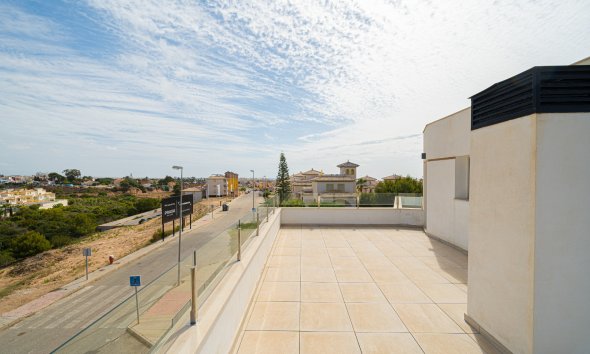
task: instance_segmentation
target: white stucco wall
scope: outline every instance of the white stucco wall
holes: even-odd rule
[[[532,353],[533,306],[535,207],[535,116],[527,116],[476,130],[471,133],[471,174],[469,238],[469,252],[468,275],[469,281],[467,314],[488,332],[514,353]]]
[[[534,353],[588,353],[590,346],[590,308],[588,301],[590,294],[590,222],[590,112],[576,114],[539,114],[537,124],[536,230],[535,248]]]
[[[394,225],[423,226],[424,222],[424,211],[421,209],[404,209],[382,208],[281,208],[281,224],[290,225],[296,225],[300,224],[309,225],[320,225],[324,224],[345,225]]]
[[[424,151],[428,160],[458,156],[469,155],[470,149],[471,109],[469,107],[464,109],[446,117],[430,123],[424,128]]]
[[[426,222],[425,232],[467,250],[469,230],[468,226],[469,206],[469,201],[455,199],[456,179],[456,157],[468,156],[470,152],[470,124],[471,112],[469,107],[456,113],[426,125],[424,132],[424,150],[426,157],[424,174],[425,178],[425,198],[424,203]]]
[[[453,233],[453,229],[454,209],[453,205],[454,199],[454,184],[455,174],[454,159],[427,161],[427,167],[426,190],[427,206],[425,211],[427,220],[426,232],[452,243]]]

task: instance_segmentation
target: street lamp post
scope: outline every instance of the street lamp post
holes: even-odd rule
[[[254,197],[255,192],[254,171],[255,170],[249,170],[251,171],[253,175],[252,180],[253,189],[252,193],[253,197],[252,202],[252,211],[255,212],[255,195]]]
[[[183,226],[182,212],[183,210],[182,196],[183,186],[183,167],[181,166],[172,166],[172,168],[176,170],[180,170],[181,177],[180,182],[180,213],[179,211],[180,223],[179,237],[178,248],[178,267],[177,284],[180,285],[180,275],[181,269],[180,271],[181,253],[181,242]]]

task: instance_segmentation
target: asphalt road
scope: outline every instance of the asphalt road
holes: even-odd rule
[[[0,353],[47,353],[53,350],[133,294],[133,290],[129,285],[129,275],[141,275],[143,284],[147,284],[172,267],[177,264],[178,250],[178,242],[171,242],[148,254],[104,276],[88,286],[8,328],[3,329],[0,333]],[[203,247],[221,233],[232,226],[239,219],[251,213],[252,203],[252,194],[247,194],[236,199],[232,202],[229,210],[223,217],[217,217],[209,223],[193,230],[183,232],[181,258],[189,257],[195,249]],[[256,203],[262,202],[262,198],[257,198]]]

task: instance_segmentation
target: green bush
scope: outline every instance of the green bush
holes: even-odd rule
[[[0,266],[3,266],[11,263],[15,261],[15,258],[14,258],[9,250],[3,250],[1,251],[0,252]]]
[[[13,255],[17,258],[23,258],[31,256],[42,252],[51,249],[51,244],[45,237],[39,233],[35,231],[29,231],[13,240],[12,251]]]
[[[290,199],[282,202],[281,206],[286,207],[305,207],[305,202],[304,204],[303,200],[297,199]]]
[[[74,242],[75,239],[69,236],[63,235],[56,235],[50,239],[51,244],[53,248],[59,248],[70,244]]]
[[[156,209],[160,207],[161,202],[159,199],[153,198],[139,198],[134,204],[135,208],[138,213],[149,211]]]
[[[161,229],[160,229],[153,233],[151,240],[150,238],[150,243],[153,243],[162,240],[162,238],[173,234],[172,230],[165,230],[163,234]],[[177,232],[180,230],[180,226],[176,226],[174,230]],[[186,223],[185,225],[185,231],[186,229]]]

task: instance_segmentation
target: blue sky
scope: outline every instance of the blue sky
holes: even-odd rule
[[[117,1],[113,0],[79,1],[0,1],[0,174],[28,174],[78,168],[87,176],[162,176],[173,173],[172,164],[185,165],[185,175],[202,176],[232,170],[247,177],[254,168],[257,176],[276,176],[279,154],[285,152],[291,173],[313,168],[335,173],[337,164],[349,160],[360,164],[359,174],[380,178],[393,173],[422,177],[422,130],[425,124],[468,106],[468,97],[503,79],[536,65],[567,65],[590,55],[590,1],[388,1],[384,0],[316,1],[249,1],[229,3],[212,1]]]

